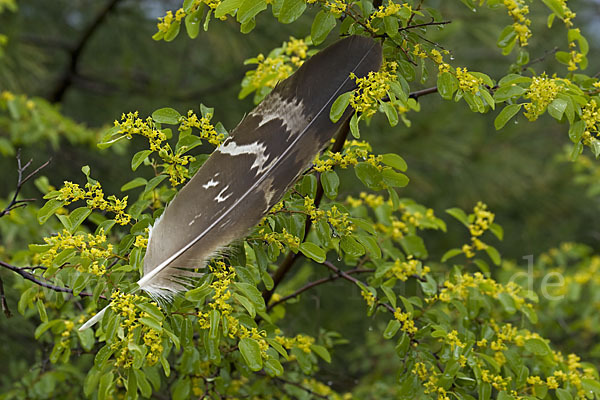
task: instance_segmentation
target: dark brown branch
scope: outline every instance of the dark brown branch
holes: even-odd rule
[[[331,276],[324,278],[319,279],[315,281],[309,283],[297,290],[293,293],[289,295],[283,297],[278,300],[271,303],[267,306],[267,310],[268,310],[279,304],[296,297],[302,293],[310,289],[315,287],[341,278],[341,275],[331,275]],[[345,272],[349,275],[360,273],[372,272],[375,270],[369,269],[364,269],[356,268]]]
[[[82,53],[89,41],[89,40],[108,15],[114,8],[120,0],[110,0],[96,16],[90,24],[83,32],[79,40],[70,52],[70,56],[69,65],[53,91],[49,97],[52,102],[60,102],[64,96],[66,91],[72,83],[74,77],[77,73],[81,56]]]
[[[435,93],[438,91],[437,87],[430,87],[432,88],[428,88],[413,92],[412,91],[409,95],[409,98],[417,99],[422,96],[430,94]]]
[[[10,318],[12,315],[8,306],[5,295],[3,283],[2,279],[0,277],[0,303],[2,310],[7,318]]]
[[[0,261],[0,266],[8,269],[20,275],[25,279],[30,281],[40,286],[57,292],[68,293],[73,295],[73,290],[69,288],[54,285],[50,283],[40,280],[37,276],[26,271],[25,268],[20,268],[9,264],[2,261]],[[76,296],[85,297],[92,297],[93,293],[81,292]],[[101,295],[100,298],[107,300],[107,298]]]
[[[300,256],[300,252],[294,253],[290,251],[287,255],[284,260],[276,271],[273,277],[274,284],[272,289],[263,292],[263,297],[267,305],[269,301],[279,284],[292,267],[294,263]],[[331,152],[340,152],[350,131],[349,118],[341,127],[336,137],[334,145],[332,147]],[[318,208],[324,194],[322,186],[319,179],[318,181],[314,204]],[[305,230],[304,239],[306,239],[312,225],[311,219],[307,218],[305,225]]]
[[[11,200],[7,206],[0,212],[0,218],[8,214],[13,210],[17,208],[26,206],[28,202],[34,201],[36,199],[26,199],[18,200],[18,196],[24,184],[50,163],[50,160],[47,161],[23,178],[23,174],[32,163],[32,159],[28,161],[25,165],[22,165],[20,154],[20,149],[16,155],[18,169],[17,170],[18,175],[17,180],[17,186],[14,194]]]
[[[539,63],[543,61],[550,55],[552,55],[559,51],[559,47],[554,47],[553,49],[545,51],[545,53],[541,56],[533,60],[522,66],[521,71],[524,71],[529,67],[534,64]]]
[[[438,26],[450,24],[453,21],[447,20],[449,21],[440,21],[436,22],[433,17],[430,22],[412,25],[409,25],[398,30],[400,32],[416,28],[430,26]]]

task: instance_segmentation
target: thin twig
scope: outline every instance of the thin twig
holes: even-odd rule
[[[57,286],[47,282],[40,280],[37,276],[26,271],[25,268],[20,268],[9,264],[2,261],[0,261],[0,266],[8,269],[20,275],[24,278],[40,286],[57,292],[68,293],[74,295],[72,289],[65,287]],[[85,292],[81,292],[76,296],[85,297],[91,297],[94,295],[91,293]],[[106,296],[100,295],[99,297],[103,299],[107,300]]]
[[[9,203],[0,213],[0,218],[10,213],[14,209],[26,206],[30,202],[35,201],[35,199],[25,199],[17,200],[19,194],[22,189],[23,185],[44,168],[50,163],[50,159],[30,173],[23,179],[23,175],[26,170],[31,164],[33,160],[31,159],[23,166],[21,160],[21,154],[19,149],[16,157],[17,161],[17,171],[18,175],[17,180],[17,184],[14,195]]]
[[[278,300],[271,303],[267,306],[267,310],[269,310],[275,306],[288,300],[296,297],[302,293],[310,289],[328,282],[330,282],[338,279],[342,277],[339,275],[331,275],[331,276],[319,279],[315,281],[307,283],[306,285],[297,290],[291,294],[283,297]],[[364,269],[356,268],[345,272],[350,275],[354,274],[361,273],[373,272],[375,270],[369,269]]]
[[[350,275],[349,273],[342,270],[329,261],[324,261],[322,264],[331,270],[342,278],[352,282],[359,287],[364,286],[368,286],[358,279]],[[381,306],[385,308],[393,314],[396,310],[388,303],[380,302],[379,299],[375,298],[376,302]]]
[[[399,32],[416,28],[420,27],[431,26],[436,26],[449,24],[453,21],[448,20],[446,21],[442,21],[436,22],[433,17],[430,22],[412,25],[408,25],[405,27],[401,28],[398,30]]]
[[[534,64],[539,63],[543,61],[550,55],[554,54],[559,51],[559,47],[554,47],[553,49],[545,51],[545,53],[541,56],[533,60],[522,66],[521,71],[525,71],[528,67]]]

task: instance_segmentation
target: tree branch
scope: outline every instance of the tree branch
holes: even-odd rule
[[[91,23],[83,32],[79,40],[69,53],[70,55],[70,61],[67,69],[63,74],[61,78],[49,97],[52,102],[60,102],[64,96],[66,91],[71,84],[77,72],[81,56],[82,53],[89,41],[89,40],[107,16],[114,8],[120,0],[109,0],[103,9],[99,12]]]
[[[335,273],[342,278],[347,280],[351,282],[360,287],[363,286],[368,286],[358,279],[350,275],[349,273],[342,270],[329,261],[324,261],[322,264],[331,270]],[[388,303],[380,302],[378,298],[375,298],[376,302],[381,306],[385,308],[393,314],[397,311]]]
[[[68,293],[74,296],[72,289],[65,287],[57,286],[47,282],[42,281],[35,275],[30,273],[25,270],[27,268],[21,268],[14,266],[0,260],[0,266],[10,270],[20,275],[25,279],[30,281],[40,286],[57,292]],[[81,292],[76,296],[83,297],[91,297],[94,295],[91,293],[85,292]],[[107,298],[101,295],[99,297],[106,300]]]
[[[422,96],[430,94],[435,93],[439,90],[438,89],[437,87],[430,87],[432,88],[428,88],[413,92],[412,91],[409,95],[409,98],[417,99]]]
[[[296,297],[302,293],[310,289],[328,282],[330,282],[338,279],[342,277],[339,275],[331,275],[331,276],[314,281],[309,283],[297,290],[291,294],[283,297],[278,300],[267,305],[267,311],[279,304],[285,302],[290,299]],[[364,269],[356,268],[345,272],[349,275],[360,273],[372,272],[375,270],[369,269]]]
[[[19,194],[24,184],[50,163],[50,160],[47,161],[23,178],[23,174],[31,164],[33,160],[31,159],[24,165],[22,165],[20,154],[20,150],[18,150],[16,158],[18,167],[17,172],[18,172],[17,185],[15,192],[11,200],[7,206],[0,212],[0,218],[10,213],[14,209],[26,206],[28,202],[34,201],[36,199],[29,199],[17,200]]]

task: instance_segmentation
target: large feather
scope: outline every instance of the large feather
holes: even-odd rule
[[[382,61],[381,46],[371,38],[351,36],[336,43],[317,54],[303,64],[291,77],[279,83],[260,105],[247,115],[233,131],[231,135],[212,155],[177,195],[151,229],[144,264],[144,275],[138,282],[139,287],[154,297],[167,298],[185,289],[190,277],[195,276],[193,269],[204,267],[206,263],[215,253],[235,240],[244,236],[287,191],[353,113],[349,108],[337,123],[331,123],[329,116],[331,105],[340,94],[355,89],[355,83],[350,77],[351,72],[360,78],[379,69]],[[106,307],[79,329],[86,329],[100,319]]]

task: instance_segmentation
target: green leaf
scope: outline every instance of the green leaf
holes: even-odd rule
[[[458,208],[451,208],[444,211],[455,218],[462,223],[467,227],[469,226],[468,218],[464,211],[462,209]]]
[[[580,142],[582,136],[585,131],[586,125],[585,121],[579,120],[577,122],[573,123],[570,127],[569,132],[569,136],[570,140],[574,143],[576,143]]]
[[[257,286],[247,283],[237,282],[234,284],[237,289],[255,305],[258,311],[262,311],[267,310],[261,292],[255,287]]]
[[[461,254],[462,254],[462,250],[457,248],[453,248],[455,249],[451,249],[445,252],[441,259],[441,262],[444,262],[451,258],[452,258]]]
[[[573,398],[571,394],[568,390],[561,388],[557,388],[555,393],[558,399],[559,400],[573,400]]]
[[[232,12],[240,7],[244,0],[224,0],[219,4],[215,10],[215,16],[216,18],[220,18],[226,15],[227,14],[232,14]]]
[[[346,92],[339,96],[334,102],[331,107],[330,114],[330,120],[335,123],[339,121],[339,120],[343,115],[349,104],[351,98],[353,94],[352,92]]]
[[[355,166],[354,170],[357,177],[370,189],[375,190],[379,190],[383,189],[382,182],[382,175],[378,168],[368,163],[364,162],[360,162]]]
[[[498,130],[505,126],[506,123],[511,119],[521,110],[522,104],[511,104],[503,108],[496,118],[494,122],[495,129]]]
[[[320,178],[321,183],[325,194],[328,198],[333,199],[337,196],[340,181],[338,176],[336,172],[332,170],[328,170],[321,173]]]
[[[326,257],[326,251],[321,248],[315,244],[311,242],[305,242],[300,245],[300,251],[307,257],[319,263],[325,262]]]
[[[143,178],[139,177],[137,177],[123,185],[120,190],[123,192],[126,191],[142,186],[146,185],[147,184],[147,180]]]
[[[503,102],[508,100],[522,95],[526,93],[526,89],[513,83],[509,85],[500,87],[495,91],[493,97],[496,102]]]
[[[545,356],[551,353],[551,350],[547,343],[543,339],[537,338],[533,338],[525,340],[525,349],[536,355],[541,356]]]
[[[210,322],[209,337],[211,339],[218,339],[219,337],[219,326],[221,318],[220,314],[218,310],[213,309],[209,313],[209,324]]]
[[[400,243],[407,254],[415,256],[417,258],[427,258],[428,254],[424,242],[422,238],[413,234],[410,234],[405,236],[400,239]]]
[[[311,345],[311,350],[325,361],[328,363],[331,363],[331,356],[328,350],[323,346],[315,344]]]
[[[444,72],[438,76],[437,83],[438,92],[442,98],[447,100],[451,100],[454,94],[459,87],[458,80],[455,76],[448,72]]]
[[[256,15],[267,8],[267,4],[265,0],[244,0],[238,9],[236,17],[238,22],[245,24],[252,20]]]
[[[493,247],[488,245],[485,249],[486,252],[492,261],[495,265],[499,266],[501,262],[501,257],[499,253],[496,248]]]
[[[505,292],[501,292],[503,293],[498,294],[498,299],[506,311],[510,314],[514,314],[516,311],[516,305],[514,300],[512,296]]]
[[[103,400],[109,398],[112,391],[113,387],[114,374],[112,372],[108,372],[103,374],[100,379],[98,388],[97,395],[98,400]]]
[[[356,235],[355,237],[365,248],[371,255],[375,259],[380,259],[382,255],[381,250],[377,242],[376,238],[372,236],[362,235]]]
[[[283,375],[284,371],[283,367],[279,361],[274,358],[270,357],[265,361],[265,363],[264,368],[268,375],[273,377]]]
[[[192,40],[198,36],[201,24],[201,21],[203,14],[204,9],[201,5],[194,13],[188,14],[185,18],[185,27],[188,35]]]
[[[56,199],[51,199],[45,203],[43,207],[38,210],[37,215],[38,222],[41,224],[45,223],[51,216],[55,214],[55,212],[65,204],[65,201]]]
[[[168,177],[167,175],[161,175],[163,174],[156,176],[149,181],[148,182],[145,187],[143,192],[148,192],[156,188],[162,181]]]
[[[329,12],[324,11],[326,10],[322,10],[316,15],[312,24],[311,31],[311,38],[314,45],[318,45],[322,43],[327,37],[331,31],[336,25],[336,20],[334,16]]]
[[[549,114],[554,118],[557,120],[561,120],[566,109],[568,105],[567,101],[561,98],[556,98],[549,104],[547,109]]]
[[[240,295],[236,293],[233,294],[234,299],[238,301],[248,312],[250,316],[250,317],[254,319],[256,315],[256,310],[254,306],[250,300],[245,297]]]
[[[162,332],[162,327],[158,321],[156,319],[147,317],[141,317],[139,320],[142,324],[160,333]]]
[[[542,1],[551,11],[557,15],[562,18],[564,18],[564,11],[562,3],[560,0],[542,0]]]
[[[181,24],[180,21],[173,21],[167,32],[164,33],[163,39],[167,42],[169,42],[175,39],[178,35],[180,31]]]
[[[48,318],[44,304],[42,300],[40,299],[38,299],[36,303],[36,305],[40,319],[43,322],[48,322]]]
[[[173,125],[178,124],[181,118],[179,112],[174,109],[170,108],[162,108],[157,110],[152,113],[152,118],[155,122],[168,124]]]
[[[133,157],[131,161],[131,168],[134,172],[137,169],[152,152],[152,150],[144,150],[136,153]]]
[[[401,171],[406,171],[407,169],[407,164],[404,159],[400,156],[396,154],[392,153],[390,153],[382,155],[382,163],[389,166]]]
[[[355,111],[351,118],[350,123],[350,129],[353,137],[357,139],[359,139],[360,138],[359,123],[360,118],[358,117],[358,113],[356,112]]]
[[[172,393],[172,400],[185,400],[190,399],[191,391],[191,382],[188,377],[184,377],[179,379],[173,386]]]
[[[503,240],[503,236],[504,232],[502,227],[499,225],[495,223],[492,223],[489,228],[489,229],[499,240]]]
[[[400,322],[394,319],[389,321],[387,326],[383,333],[383,337],[386,339],[390,339],[393,338],[398,331],[401,326]]]
[[[398,114],[396,108],[389,102],[381,102],[381,105],[390,125],[390,126],[395,127],[398,123]]]
[[[251,338],[242,338],[239,343],[239,349],[245,362],[252,371],[259,371],[262,367],[262,361],[260,347],[257,341]]]
[[[164,315],[158,307],[151,303],[135,303],[136,307],[145,312],[149,314],[150,316],[158,321],[163,321],[165,317]]]
[[[385,184],[391,187],[402,187],[406,186],[409,182],[409,178],[405,175],[401,173],[396,172],[390,168],[384,168],[381,174],[382,179]]]
[[[69,216],[69,221],[70,225],[69,230],[73,234],[76,230],[91,213],[93,211],[86,207],[79,207],[72,212]]]
[[[340,242],[340,246],[343,251],[348,255],[352,257],[359,257],[365,254],[365,249],[362,244],[357,241],[353,236],[346,235],[341,238]]]
[[[279,22],[286,24],[293,22],[301,16],[304,12],[307,6],[306,2],[303,0],[283,0],[281,8],[279,11],[278,18]]]

